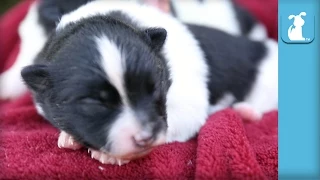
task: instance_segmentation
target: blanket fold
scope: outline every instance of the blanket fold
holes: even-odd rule
[[[36,113],[30,94],[26,94],[18,99],[11,102],[0,101],[0,179],[101,179],[219,179],[223,180],[228,179],[277,179],[278,175],[278,111],[266,113],[260,122],[244,122],[239,115],[230,108],[216,113],[210,116],[207,122],[196,137],[185,143],[173,143],[157,147],[150,155],[122,166],[104,165],[91,158],[86,149],[77,150],[59,149],[57,145],[58,131]],[[32,1],[25,0],[13,8],[0,18],[0,72],[11,66],[15,59],[19,50],[19,41],[17,30],[19,24],[25,15],[29,6]],[[258,0],[237,0],[250,10],[260,20],[267,25],[269,37],[277,39],[277,0],[270,0],[262,2]],[[268,4],[269,8],[265,8]]]

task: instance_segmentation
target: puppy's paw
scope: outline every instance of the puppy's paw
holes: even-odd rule
[[[82,147],[81,144],[77,143],[72,136],[63,131],[62,131],[59,136],[58,141],[58,147],[60,148],[64,148],[76,150],[81,148]]]
[[[88,149],[88,153],[92,152],[91,153],[91,158],[92,158],[97,160],[103,164],[107,164],[116,165],[120,166],[126,164],[130,162],[130,160],[126,160],[114,157],[111,156],[107,154],[96,150]]]
[[[233,109],[238,113],[239,113],[242,118],[246,120],[253,121],[257,121],[262,119],[262,113],[261,113],[257,111],[249,104],[245,102],[238,102],[240,103],[236,103],[233,105]]]

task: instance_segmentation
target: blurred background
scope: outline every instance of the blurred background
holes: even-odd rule
[[[20,1],[21,0],[0,0],[0,15],[1,15],[7,10],[11,7],[15,5],[16,3]]]
[[[0,15],[4,14],[5,12],[16,4],[20,1],[22,0],[0,0]],[[158,3],[157,4],[162,5],[167,6],[163,4],[165,4],[170,0],[122,0],[125,1],[134,1],[143,2],[147,2],[151,4],[156,4],[155,1],[156,2],[160,2]],[[164,9],[167,7],[162,7],[162,9]],[[117,0],[115,1],[119,1],[121,0]]]

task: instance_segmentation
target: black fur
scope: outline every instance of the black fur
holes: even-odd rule
[[[153,133],[156,136],[158,132],[166,127],[166,113],[165,109],[166,95],[170,84],[168,67],[160,51],[166,36],[166,30],[157,28],[147,29],[143,29],[137,26],[133,27],[133,22],[126,22],[124,18],[120,21],[112,13],[108,16],[97,16],[83,20],[77,23],[70,24],[63,29],[56,32],[51,36],[43,51],[38,57],[35,65],[24,68],[21,73],[24,80],[28,86],[33,92],[35,101],[40,104],[44,111],[45,117],[56,127],[74,136],[77,141],[89,147],[99,149],[107,143],[106,138],[108,129],[115,119],[115,118],[121,111],[121,100],[120,96],[116,90],[108,81],[104,72],[98,64],[100,61],[100,56],[94,41],[93,37],[105,35],[119,47],[127,57],[126,61],[125,86],[131,106],[137,111],[144,111],[143,118],[138,118],[143,123],[154,122]]]
[[[215,29],[194,25],[189,24],[188,27],[195,37],[199,42],[201,47],[205,54],[210,73],[208,85],[210,92],[210,103],[214,104],[227,92],[231,93],[238,101],[242,101],[245,97],[253,84],[257,73],[257,68],[266,52],[264,43],[252,41],[245,37],[236,37]]]
[[[70,12],[87,3],[92,1],[94,0],[40,0],[38,12],[39,14],[39,22],[44,28],[47,34],[49,34],[55,29],[56,25],[59,21],[62,16],[63,15]]]

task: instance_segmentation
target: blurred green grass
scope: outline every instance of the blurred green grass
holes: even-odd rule
[[[10,8],[20,1],[21,0],[0,0],[0,15],[2,15],[4,13]]]

